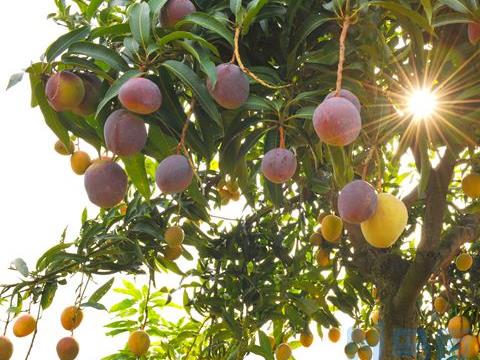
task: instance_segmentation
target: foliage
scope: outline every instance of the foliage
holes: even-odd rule
[[[338,310],[353,317],[357,324],[370,325],[371,310],[380,307],[387,325],[425,328],[419,342],[434,344],[448,317],[435,314],[427,305],[443,291],[451,302],[450,315],[462,312],[478,320],[478,293],[469,284],[479,277],[478,260],[468,276],[448,266],[462,245],[477,238],[479,216],[477,202],[466,204],[457,182],[467,170],[479,168],[475,145],[478,140],[476,99],[480,91],[476,47],[468,43],[464,24],[480,20],[480,5],[474,0],[387,0],[289,0],[252,1],[196,0],[197,12],[187,16],[173,28],[159,27],[159,16],[166,1],[96,0],[54,0],[59,10],[50,17],[69,31],[51,44],[40,61],[26,69],[32,86],[32,106],[41,108],[46,123],[64,144],[74,137],[92,145],[101,155],[104,150],[103,126],[108,115],[120,106],[116,98],[122,84],[132,77],[146,76],[157,84],[163,95],[162,109],[143,118],[148,125],[148,142],[141,155],[121,159],[130,180],[126,214],[120,205],[91,218],[84,212],[80,234],[72,244],[61,241],[42,255],[32,270],[18,258],[11,266],[22,275],[22,282],[2,287],[1,296],[10,302],[9,312],[15,315],[27,309],[22,300],[30,299],[45,311],[54,299],[58,285],[64,284],[71,273],[84,274],[77,301],[82,307],[105,308],[100,302],[110,283],[86,300],[85,292],[91,276],[119,274],[146,274],[152,283],[156,272],[171,272],[181,276],[180,288],[151,291],[124,282],[125,299],[110,310],[117,319],[107,326],[110,336],[140,328],[148,311],[147,331],[155,340],[147,359],[172,358],[239,359],[251,351],[271,360],[274,356],[264,331],[272,331],[277,343],[301,332],[314,320],[319,330],[339,325],[334,314]],[[404,199],[409,209],[409,225],[401,240],[389,250],[374,249],[366,244],[357,227],[347,225],[339,244],[321,244],[331,255],[331,266],[320,268],[315,261],[315,250],[307,239],[317,228],[318,214],[335,212],[337,192],[350,180],[363,177],[379,190],[400,196],[400,189],[415,188]],[[357,142],[345,147],[332,147],[318,141],[311,122],[314,109],[335,86],[339,56],[338,45],[343,14],[352,15],[342,84],[361,99],[363,130]],[[67,69],[92,72],[102,79],[105,94],[95,114],[82,118],[69,112],[55,113],[46,100],[44,85],[50,73]],[[215,64],[229,62],[235,49],[236,36],[240,38],[237,50],[251,75],[249,100],[237,111],[218,108],[205,86],[205,79],[216,82]],[[157,163],[174,153],[186,121],[189,125],[184,144],[195,165],[196,177],[186,192],[173,196],[155,193],[154,172]],[[299,166],[293,181],[283,185],[272,184],[259,174],[261,156],[280,143],[279,128],[284,129],[287,148],[294,149]],[[416,122],[403,113],[407,94],[420,87],[438,88],[439,104],[436,123]],[[223,205],[218,189],[226,179],[238,183],[243,197],[244,210],[235,220],[222,219],[213,214]],[[164,229],[179,222],[186,233],[183,256],[187,261],[184,268],[164,258]],[[179,321],[164,319],[161,309],[173,307],[184,313]],[[183,291],[183,306],[172,305],[171,292]],[[400,311],[414,315],[418,308],[420,316],[413,322],[397,316]],[[133,357],[123,350],[105,359],[129,359]],[[377,303],[371,293],[373,285],[380,291]],[[9,88],[22,79],[17,73],[9,83]],[[438,355],[447,351],[446,345],[434,348]],[[479,245],[469,247],[476,258]]]

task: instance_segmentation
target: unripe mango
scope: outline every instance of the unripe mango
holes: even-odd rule
[[[157,168],[156,173],[156,182],[159,188],[163,193],[170,194],[182,192],[188,188],[193,178],[193,171],[187,158],[181,155],[171,155],[164,159]]]
[[[71,167],[74,172],[78,175],[83,175],[89,167],[91,165],[91,161],[90,157],[87,152],[81,151],[75,151],[72,155],[70,159],[71,163]]]
[[[461,253],[463,254],[458,255],[455,261],[456,266],[458,270],[464,272],[470,270],[473,264],[473,259],[471,255],[467,253]]]
[[[361,343],[366,340],[366,335],[364,331],[363,330],[359,328],[354,328],[351,334],[352,341],[356,343]]]
[[[164,239],[168,246],[173,247],[180,246],[183,242],[185,234],[184,233],[183,229],[179,226],[174,226],[167,228],[164,234]]]
[[[373,328],[368,329],[365,334],[366,338],[366,341],[369,346],[374,347],[378,345],[380,339],[380,335],[377,329]]]
[[[330,261],[329,254],[328,250],[321,248],[317,251],[316,256],[316,260],[317,264],[321,267],[326,267],[330,265]]]
[[[442,315],[447,311],[449,306],[448,302],[444,297],[440,296],[434,299],[434,308],[436,312],[440,315]]]
[[[452,338],[459,339],[470,332],[471,328],[469,320],[466,317],[462,316],[456,316],[452,318],[451,318],[448,324],[448,329],[449,333]]]
[[[65,337],[58,342],[56,348],[58,356],[60,360],[74,360],[77,356],[79,352],[79,345],[77,341],[72,337]]]
[[[377,195],[377,206],[375,214],[366,221],[361,223],[361,230],[367,242],[374,247],[379,248],[387,248],[393,245],[398,239],[403,232],[408,222],[408,212],[404,203],[392,195],[385,193]]]
[[[59,154],[62,155],[71,155],[75,150],[75,146],[73,142],[71,141],[69,142],[68,147],[61,141],[59,140],[57,140],[54,146],[55,151]]]
[[[70,111],[78,107],[82,102],[85,95],[85,88],[82,79],[77,75],[68,71],[63,71],[50,76],[46,84],[45,91],[49,104],[54,110],[59,112],[66,111]]]
[[[370,347],[368,346],[361,346],[363,347],[359,348],[357,353],[360,360],[371,360],[372,358],[372,351]]]
[[[83,319],[83,311],[79,308],[75,306],[70,306],[66,308],[62,311],[61,318],[61,323],[62,325],[65,330],[71,331],[77,328],[81,323]]]
[[[322,237],[320,233],[315,232],[310,236],[309,241],[312,246],[319,246],[321,245],[323,240]]]
[[[13,345],[11,341],[5,336],[0,336],[0,360],[10,360],[11,357],[13,353]]]
[[[460,355],[464,357],[466,359],[470,359],[476,357],[479,353],[480,349],[477,337],[472,335],[466,335],[461,339],[460,343],[459,350]]]
[[[322,221],[321,228],[321,233],[323,238],[327,241],[331,243],[335,243],[339,240],[342,233],[343,228],[343,224],[342,220],[338,217],[331,214],[324,217]]]
[[[120,87],[118,98],[122,105],[128,110],[135,113],[145,115],[150,114],[156,111],[161,107],[162,101],[162,95],[158,86],[151,80],[143,78],[131,78],[124,84]]]
[[[181,255],[183,251],[183,248],[180,246],[167,246],[164,251],[164,257],[168,260],[173,261],[179,258]]]
[[[329,340],[334,343],[338,342],[341,336],[341,333],[339,328],[334,327],[330,329],[329,328],[328,336]]]
[[[207,88],[212,97],[218,104],[227,109],[236,109],[245,103],[249,95],[249,84],[248,79],[241,69],[237,65],[229,63],[219,64],[216,68],[217,79],[215,87],[208,78],[207,81]]]
[[[195,5],[191,1],[187,0],[169,0],[162,10],[160,19],[162,27],[172,27],[186,16],[196,11]]]
[[[341,97],[333,97],[326,100],[319,105],[314,112],[313,121],[315,130],[320,140],[329,145],[336,146],[346,146],[356,140],[360,133],[361,127],[361,119],[360,114],[353,104],[348,100]]]
[[[473,199],[476,199],[480,197],[480,174],[474,173],[470,173],[469,175],[465,176],[462,180],[462,189],[465,195]]]
[[[345,346],[344,351],[348,358],[353,359],[355,356],[358,350],[358,347],[356,343],[352,342],[350,342]]]
[[[128,340],[127,346],[128,350],[137,356],[140,357],[147,354],[148,350],[150,346],[150,337],[144,330],[138,330],[131,333]]]
[[[30,314],[26,314],[21,316],[15,321],[15,323],[13,327],[13,332],[16,337],[23,337],[27,336],[31,334],[35,331],[37,322],[35,318],[31,315]]]
[[[276,356],[276,360],[289,360],[292,355],[292,351],[290,346],[286,343],[283,343],[278,346],[275,354]]]
[[[100,207],[105,208],[110,208],[115,206],[121,202],[125,196],[127,191],[128,181],[126,173],[117,163],[107,160],[97,160],[89,167],[85,175],[84,183],[87,194],[91,202]]]
[[[279,184],[284,183],[291,179],[295,173],[297,166],[297,162],[294,154],[290,150],[282,148],[275,148],[268,151],[264,156],[262,160],[261,167],[262,172],[267,179],[274,183]]]
[[[308,330],[303,332],[302,332],[300,336],[300,343],[301,343],[303,347],[309,347],[312,345],[314,338],[312,333]]]

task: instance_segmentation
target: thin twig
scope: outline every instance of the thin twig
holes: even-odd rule
[[[38,309],[36,319],[36,324],[35,328],[30,345],[28,351],[26,355],[25,360],[27,360],[29,357],[33,348],[34,343],[38,332],[38,327],[41,314],[42,307],[40,303],[38,305]]]
[[[278,86],[270,84],[261,79],[245,66],[242,61],[239,50],[239,40],[241,31],[241,27],[239,26],[238,26],[235,31],[234,46],[234,55],[237,61],[238,65],[242,71],[251,77],[260,84],[268,88],[273,89],[280,89],[285,88],[291,86],[291,84],[284,85],[280,85]]]
[[[149,312],[149,303],[150,299],[151,291],[152,280],[153,274],[152,270],[150,270],[149,275],[149,280],[146,299],[145,305],[144,318],[144,320],[141,329],[142,330],[144,330],[148,322]]]
[[[339,59],[337,71],[337,75],[336,88],[335,96],[339,96],[341,91],[342,83],[343,72],[345,59],[345,44],[347,36],[349,25],[350,27],[350,17],[346,16],[344,19],[341,33],[340,38],[339,55]]]

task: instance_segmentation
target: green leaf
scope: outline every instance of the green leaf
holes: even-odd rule
[[[58,286],[57,282],[47,282],[43,290],[40,302],[41,304],[42,309],[45,310],[51,305],[55,296]]]
[[[431,1],[432,0],[421,0],[422,5],[427,16],[428,21],[431,25],[432,20],[433,12]]]
[[[113,285],[114,281],[114,278],[112,278],[109,280],[95,291],[90,297],[88,301],[90,303],[97,303],[106,295]]]
[[[18,259],[13,260],[10,265],[10,268],[19,272],[22,276],[27,277],[29,274],[28,266],[24,260],[20,258],[16,258]]]
[[[117,96],[122,85],[130,79],[141,76],[143,73],[138,70],[130,70],[125,73],[113,83],[104,96],[103,100],[99,104],[97,108],[96,117],[110,101]]]
[[[22,71],[21,73],[17,73],[12,75],[10,78],[7,86],[6,89],[7,90],[19,83],[23,78],[24,74]]]
[[[35,90],[35,96],[37,100],[43,115],[44,119],[46,123],[50,128],[64,144],[69,144],[70,140],[69,134],[67,130],[62,125],[58,115],[51,107],[48,102],[44,91],[44,87],[42,83],[37,83]]]
[[[139,153],[139,154],[128,157],[121,157],[125,167],[127,173],[136,187],[143,196],[147,199],[149,199],[151,195],[150,185],[148,179],[147,173],[145,167],[145,158],[143,154]]]
[[[184,31],[174,31],[160,38],[157,42],[158,47],[162,47],[170,42],[181,39],[187,39],[194,40],[198,42],[205,47],[211,50],[215,55],[219,56],[218,50],[214,45],[203,38],[190,32]]]
[[[262,8],[267,4],[269,0],[253,0],[248,4],[246,13],[244,19],[243,18],[242,34],[245,35],[247,34],[251,25]]]
[[[262,355],[265,359],[266,360],[274,360],[274,357],[270,340],[266,334],[261,330],[259,330],[259,337],[260,347],[262,351]]]
[[[90,20],[93,17],[100,6],[105,0],[91,0],[91,1],[86,10],[85,15],[86,20]]]
[[[105,46],[85,41],[73,43],[69,48],[69,53],[74,54],[80,54],[88,56],[105,63],[115,70],[120,71],[126,71],[130,68],[127,63],[118,53],[111,49]]]
[[[186,41],[181,41],[177,43],[195,57],[195,59],[199,62],[202,72],[206,74],[210,81],[213,87],[215,86],[217,79],[216,67],[212,60],[210,59],[208,51],[203,48],[196,48],[190,45],[190,43]]]
[[[182,62],[173,60],[169,60],[161,64],[181,80],[184,84],[188,86],[197,97],[199,102],[210,117],[220,126],[222,126],[221,118],[217,108],[206,88],[204,84],[193,70]]]
[[[135,40],[146,49],[150,41],[150,32],[151,28],[150,17],[150,8],[148,4],[144,2],[140,3],[134,4],[130,11],[129,18],[129,23],[132,34]]]
[[[427,20],[417,12],[399,3],[390,1],[372,1],[370,4],[373,6],[377,6],[382,7],[389,10],[393,13],[397,15],[404,16],[418,25],[420,25],[423,29],[432,34],[433,34],[433,28]]]
[[[85,26],[74,30],[60,37],[48,47],[45,53],[47,62],[51,62],[58,56],[62,53],[73,44],[79,41],[85,39],[89,35],[90,31],[90,26]]]
[[[241,15],[242,5],[242,0],[229,0],[230,8],[231,11],[234,15],[237,23],[241,23],[241,18],[240,20]]]
[[[226,40],[233,48],[233,44],[234,46],[233,34],[224,24],[212,16],[208,14],[200,12],[196,12],[186,16],[183,20],[178,22],[175,27],[180,28],[184,24],[188,23],[192,23],[210,30]]]
[[[439,2],[444,4],[446,5],[455,11],[459,12],[463,14],[471,14],[471,12],[468,7],[459,0],[440,0]]]
[[[83,307],[88,307],[93,308],[99,310],[107,311],[106,307],[102,304],[95,302],[87,301],[89,302],[87,302],[80,304],[80,307],[85,308]]]
[[[151,0],[149,1],[148,2],[148,6],[149,4],[151,10],[152,18],[154,21],[153,25],[155,26],[156,23],[160,14],[161,10],[168,0]]]

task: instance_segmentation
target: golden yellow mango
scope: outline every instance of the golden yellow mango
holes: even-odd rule
[[[391,246],[396,242],[403,232],[408,222],[408,212],[405,204],[394,196],[386,193],[378,194],[377,210],[374,215],[366,221],[361,223],[361,230],[367,242],[374,247],[379,248],[387,248]]]

